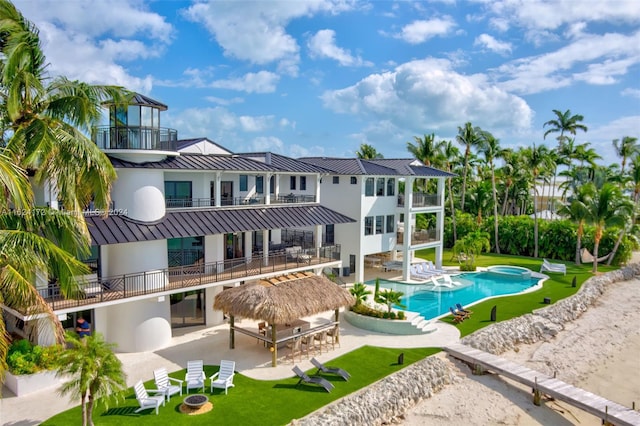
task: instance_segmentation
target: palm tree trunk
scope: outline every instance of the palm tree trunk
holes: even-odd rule
[[[626,233],[626,228],[623,228],[620,233],[617,239],[613,249],[606,263],[609,267],[612,263],[612,261],[620,245],[623,238]]]
[[[82,424],[83,426],[87,426],[87,411],[85,394],[83,393],[81,400],[81,408],[82,420]]]
[[[509,185],[508,183],[505,189],[505,194],[502,209],[502,216],[506,216],[506,209],[508,200],[508,196],[510,187],[510,183]]]
[[[454,195],[452,189],[452,178],[448,178],[448,186],[450,198],[450,202],[452,215],[453,237],[453,242],[455,245],[455,243],[457,239],[457,232],[456,217],[455,210]]]
[[[554,209],[555,203],[555,193],[556,183],[557,169],[557,165],[554,169],[554,174],[552,187],[551,198],[551,206],[550,210],[553,212],[555,212],[555,207]]]
[[[93,419],[92,421],[92,416],[94,404],[94,400],[92,395],[90,395],[89,398],[86,416],[87,416],[87,424],[90,426],[94,426]]]
[[[461,212],[464,213],[465,209],[465,205],[466,185],[468,169],[468,163],[470,151],[469,147],[467,147],[467,149],[465,153],[465,161],[463,175],[463,182],[461,198]]]
[[[534,180],[534,258],[538,258],[538,227],[537,206],[537,190],[535,187],[535,178]]]
[[[491,168],[492,174],[492,182],[493,202],[494,224],[494,231],[495,243],[496,253],[500,255],[499,239],[498,235],[499,235],[498,229],[499,229],[498,221],[497,204],[497,197],[495,181],[495,175],[494,170],[493,163]]]
[[[597,226],[595,231],[594,242],[594,251],[593,256],[594,256],[592,272],[597,274],[598,260],[597,261],[598,256],[599,245],[602,235],[602,229],[598,226]]]
[[[580,266],[581,262],[580,256],[581,244],[581,240],[583,232],[583,227],[582,220],[578,225],[577,235],[577,239],[575,257],[575,264]]]

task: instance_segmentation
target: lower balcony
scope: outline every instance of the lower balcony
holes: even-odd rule
[[[440,235],[437,229],[432,228],[430,229],[425,229],[417,231],[412,232],[411,237],[411,245],[417,245],[436,242],[440,241]],[[397,244],[404,244],[404,232],[397,232]]]
[[[231,260],[174,267],[148,272],[141,272],[90,280],[80,283],[80,293],[72,298],[64,298],[56,284],[50,284],[48,288],[40,289],[40,293],[54,311],[158,293],[173,292],[188,288],[210,284],[243,280],[248,280],[284,274],[286,271],[325,267],[340,260],[340,245],[333,245],[311,249],[289,248],[268,256],[266,260],[262,257],[250,258],[240,258]]]

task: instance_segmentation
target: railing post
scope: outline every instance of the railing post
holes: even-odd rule
[[[146,271],[143,272],[143,276],[144,290],[144,294],[147,294],[147,276]]]
[[[127,288],[126,276],[124,273],[122,277],[123,285],[123,298],[126,298]]]

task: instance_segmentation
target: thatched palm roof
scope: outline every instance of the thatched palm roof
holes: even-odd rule
[[[272,324],[285,324],[300,318],[354,304],[354,298],[348,291],[323,276],[318,276],[310,273],[302,274],[298,273],[277,279],[263,280],[258,283],[244,285],[223,291],[215,297],[214,309],[222,310],[233,316],[266,321]]]

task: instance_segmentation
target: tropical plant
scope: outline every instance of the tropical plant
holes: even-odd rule
[[[58,375],[71,377],[59,389],[61,395],[69,395],[72,400],[80,400],[82,408],[82,426],[94,425],[92,416],[95,403],[100,401],[107,409],[110,402],[122,399],[127,388],[126,383],[126,378],[121,362],[113,352],[114,345],[106,343],[100,333],[96,333],[80,338],[73,332],[68,332],[65,337],[70,348],[61,353],[58,371]]]
[[[361,144],[359,149],[356,153],[357,158],[362,159],[376,159],[383,158],[383,155],[378,152],[372,145],[366,144]]]
[[[612,142],[617,155],[621,158],[621,172],[624,173],[626,163],[629,158],[633,159],[640,152],[640,148],[637,144],[637,138],[628,136],[624,136],[621,140],[615,138]]]
[[[534,216],[534,257],[538,258],[538,222],[537,207],[538,201],[537,196],[538,192],[537,185],[538,178],[548,167],[549,158],[547,157],[548,149],[543,145],[537,147],[534,143],[531,148],[525,148],[523,151],[523,164],[531,175],[530,187],[532,187],[534,192],[533,210]]]
[[[499,239],[498,210],[498,205],[495,173],[494,160],[498,158],[502,158],[504,154],[504,150],[500,148],[499,140],[494,137],[489,131],[480,131],[480,138],[481,141],[479,150],[485,157],[486,162],[488,163],[491,171],[491,180],[493,204],[494,228],[495,251],[500,255]]]
[[[43,370],[49,370],[53,369],[57,366],[58,358],[62,349],[61,345],[42,346],[34,345],[26,339],[20,339],[13,342],[9,348],[7,356],[7,362],[9,370],[16,375],[24,375],[33,374]]]
[[[568,204],[561,207],[558,212],[561,216],[566,216],[573,222],[577,224],[575,258],[575,264],[578,265],[581,263],[581,258],[580,254],[582,238],[584,234],[584,229],[589,213],[587,205],[588,201],[591,197],[595,188],[593,185],[584,185],[580,189],[573,200]]]
[[[440,146],[444,163],[446,168],[446,171],[451,173],[453,170],[453,164],[458,162],[460,155],[458,148],[450,141],[443,141]],[[455,200],[452,183],[452,177],[447,177],[448,194],[451,211],[451,218],[453,226],[453,240],[455,241],[457,238],[456,219]]]
[[[415,144],[407,141],[407,150],[417,159],[427,166],[436,165],[441,158],[440,143],[435,143],[435,134],[426,135],[422,138],[414,136]]]
[[[351,295],[353,295],[355,299],[355,303],[354,306],[358,306],[362,304],[367,298],[367,296],[371,295],[371,292],[366,285],[360,282],[356,282],[350,290]]]
[[[477,146],[480,141],[475,129],[469,121],[462,127],[458,127],[458,134],[456,137],[456,141],[465,147],[464,160],[463,183],[461,193],[461,207],[460,205],[461,212],[465,212],[465,200],[467,181],[471,152],[471,147]]]
[[[544,140],[549,133],[555,133],[559,132],[560,134],[557,138],[560,147],[562,147],[565,141],[565,133],[569,133],[575,136],[578,129],[587,132],[588,128],[581,123],[585,118],[580,114],[572,115],[570,109],[563,112],[554,109],[553,112],[556,116],[556,119],[549,120],[543,124],[543,128],[549,126],[549,129],[544,134]]]
[[[402,308],[406,308],[407,307],[401,304],[401,299],[404,294],[403,292],[391,290],[392,289],[386,289],[379,293],[378,296],[379,303],[385,304],[388,309],[388,313],[391,314],[393,305],[398,306]]]
[[[456,256],[460,259],[464,259],[464,267],[463,269],[468,271],[475,270],[475,259],[480,255],[482,251],[489,251],[490,249],[489,234],[479,230],[470,233],[457,240],[452,249],[454,256]]]

